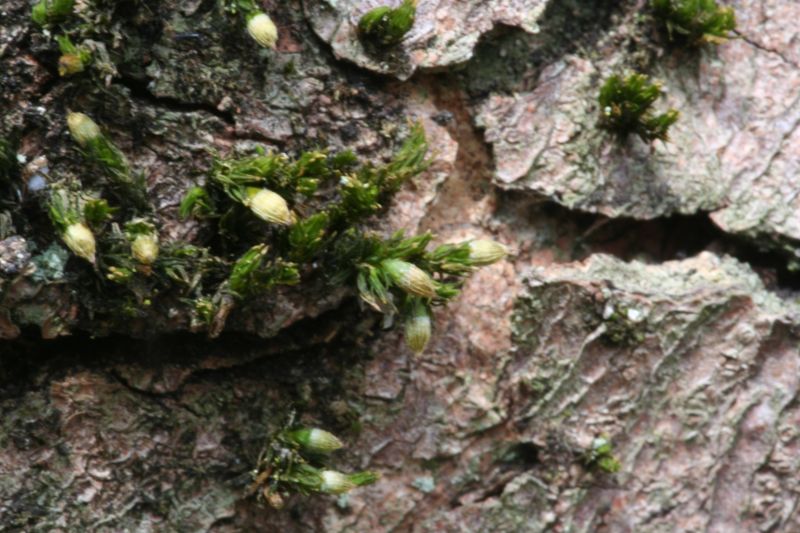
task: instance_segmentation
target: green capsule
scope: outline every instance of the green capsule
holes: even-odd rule
[[[336,436],[329,432],[318,428],[302,428],[288,433],[288,438],[298,444],[307,451],[314,453],[329,453],[343,447],[343,443]]]
[[[413,352],[418,354],[423,352],[431,337],[432,328],[430,315],[425,305],[418,301],[412,312],[405,322],[405,340],[407,345]]]
[[[469,258],[472,265],[481,266],[489,265],[501,260],[507,255],[508,251],[505,246],[495,241],[486,239],[480,239],[469,242]]]
[[[396,259],[386,259],[381,264],[382,268],[393,282],[404,291],[410,294],[426,298],[431,299],[436,297],[436,284],[427,273],[412,263]]]

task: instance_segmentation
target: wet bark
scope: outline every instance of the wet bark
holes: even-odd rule
[[[215,1],[81,3],[106,14],[92,31],[109,58],[78,77],[58,77],[56,44],[31,19],[27,1],[9,0],[0,7],[0,139],[13,146],[0,212],[0,338],[0,529],[12,531],[731,531],[798,531],[800,340],[796,262],[800,99],[797,9],[791,1],[735,0],[741,38],[693,52],[668,49],[649,25],[645,2],[583,2],[576,0],[450,3],[421,1],[416,28],[386,61],[378,61],[359,43],[352,24],[374,2],[264,1],[280,32],[276,50],[258,48],[238,18],[221,16]],[[66,254],[43,209],[37,179],[95,179],[66,133],[66,110],[91,113],[147,179],[148,196],[155,204],[162,240],[200,241],[207,228],[178,216],[177,206],[188,187],[204,181],[213,151],[260,145],[288,152],[311,147],[352,148],[364,159],[384,162],[396,147],[409,119],[422,121],[431,144],[432,167],[403,188],[372,226],[377,231],[435,232],[437,242],[490,237],[512,247],[513,255],[471,276],[457,299],[436,311],[433,340],[423,355],[413,356],[399,331],[363,306],[349,287],[330,292],[317,282],[277,291],[233,310],[217,340],[192,330],[188,311],[168,296],[133,317],[121,317],[102,285],[83,285],[88,266]],[[293,495],[282,510],[271,509],[246,494],[260,449],[293,414],[301,423],[334,431],[347,445],[334,459],[338,468],[378,470],[381,480],[342,497]],[[596,129],[596,91],[605,74],[634,67],[666,80],[669,103],[683,112],[670,144],[616,146]],[[596,438],[609,440],[620,471],[606,472],[590,456]]]

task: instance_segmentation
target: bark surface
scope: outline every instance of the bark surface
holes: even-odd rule
[[[9,531],[483,531],[736,532],[800,530],[800,308],[795,264],[800,236],[800,43],[798,3],[775,0],[735,0],[739,38],[691,52],[665,46],[643,1],[516,0],[510,2],[419,0],[418,23],[403,42],[380,58],[365,50],[354,29],[360,15],[379,3],[350,0],[265,1],[262,5],[279,27],[276,50],[257,48],[240,19],[221,15],[216,2],[78,2],[78,10],[99,9],[110,16],[96,22],[95,66],[82,77],[59,78],[53,37],[31,22],[28,1],[7,0],[0,8],[0,140],[12,141],[14,159],[0,207],[0,527]],[[156,202],[162,242],[201,240],[207,227],[178,217],[177,206],[186,190],[207,177],[211,149],[221,153],[258,145],[289,152],[311,147],[351,148],[368,161],[386,161],[408,130],[408,119],[422,121],[431,145],[432,167],[408,183],[371,227],[382,233],[434,231],[437,243],[488,237],[509,245],[513,255],[472,275],[456,300],[434,312],[434,335],[425,353],[415,357],[403,343],[401,327],[388,327],[346,287],[332,292],[315,283],[279,290],[233,310],[219,339],[192,332],[190,317],[177,300],[167,299],[129,319],[106,305],[104,287],[77,284],[87,265],[67,253],[41,209],[41,183],[78,176],[91,183],[92,173],[66,133],[66,110],[91,113],[147,179],[148,196]],[[344,470],[373,469],[383,475],[377,483],[344,496],[292,496],[282,511],[268,508],[247,495],[250,473],[265,442],[292,416],[305,425],[327,428],[346,441],[334,462]],[[669,95],[657,105],[681,110],[669,143],[617,145],[597,128],[597,91],[606,74],[638,69],[664,81]],[[608,440],[621,470],[606,472],[590,452],[597,438]]]

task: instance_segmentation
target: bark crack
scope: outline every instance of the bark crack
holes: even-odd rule
[[[797,68],[800,68],[800,63],[798,63],[785,56],[781,51],[767,46],[739,31],[734,30],[734,33],[745,42],[757,49],[778,56],[783,61]]]
[[[213,115],[229,125],[235,125],[235,118],[233,113],[229,111],[223,111],[208,103],[198,102],[186,102],[177,98],[156,95],[148,88],[148,84],[145,80],[141,80],[130,76],[121,76],[113,81],[129,89],[133,97],[146,101],[153,106],[167,109],[174,112],[185,113],[207,113]]]

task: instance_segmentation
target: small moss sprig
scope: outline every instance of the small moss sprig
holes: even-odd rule
[[[74,6],[74,0],[41,0],[32,7],[31,16],[32,20],[41,26],[55,24],[64,20],[72,13]]]
[[[645,74],[632,73],[623,78],[618,75],[612,75],[602,85],[598,99],[601,113],[599,124],[602,128],[613,132],[620,138],[624,138],[633,133],[637,134],[644,142],[651,142],[655,140],[668,141],[668,129],[679,119],[679,112],[673,108],[662,114],[654,114],[652,110],[654,102],[664,94],[659,83],[651,83]]]
[[[372,9],[361,17],[358,24],[358,32],[360,37],[369,43],[382,47],[390,47],[399,44],[407,33],[411,30],[415,20],[417,0],[403,0],[401,5],[395,9],[388,6],[383,6]]]
[[[255,299],[274,288],[308,281],[323,290],[344,284],[354,288],[368,307],[401,320],[408,346],[416,353],[424,351],[432,332],[432,310],[456,296],[465,279],[477,268],[499,260],[507,254],[505,247],[492,241],[480,240],[431,247],[431,233],[407,237],[400,232],[386,238],[368,231],[369,225],[404,182],[427,168],[427,142],[421,125],[412,125],[405,141],[391,160],[383,165],[360,161],[350,150],[336,153],[320,150],[303,151],[297,157],[257,150],[251,155],[214,158],[205,185],[190,188],[180,207],[180,214],[205,221],[206,239],[199,247],[175,242],[160,242],[157,223],[143,189],[139,190],[143,206],[126,204],[122,192],[133,186],[130,179],[133,173],[125,157],[88,116],[73,112],[68,119],[71,135],[89,157],[116,179],[96,184],[116,193],[120,208],[113,208],[94,194],[83,191],[79,182],[54,186],[47,208],[62,240],[76,254],[91,263],[106,283],[107,295],[92,304],[93,310],[106,309],[118,318],[142,317],[158,296],[170,294],[188,305],[192,313],[190,328],[195,331],[205,328],[212,337],[221,332],[232,309]]]
[[[607,435],[602,435],[593,439],[591,446],[584,454],[583,461],[586,466],[591,469],[607,473],[614,473],[619,472],[621,468],[621,464],[617,458],[613,455],[613,449],[611,441]]]
[[[105,200],[87,195],[59,184],[52,187],[47,203],[48,213],[62,240],[73,253],[96,266],[97,241],[94,233],[99,231],[111,217],[113,210]]]
[[[256,467],[251,474],[253,481],[247,492],[275,508],[281,508],[289,495],[298,493],[305,495],[314,493],[333,494],[343,494],[356,488],[374,483],[380,476],[372,470],[346,474],[333,469],[329,466],[331,453],[343,447],[341,440],[330,432],[317,428],[297,428],[282,431],[271,439],[260,455]]]
[[[151,210],[148,200],[147,202],[144,175],[133,172],[125,156],[101,130],[99,126],[86,114],[77,112],[70,112],[67,117],[67,123],[69,131],[73,139],[80,147],[87,158],[98,165],[102,169],[109,180],[113,190],[121,202],[131,205],[141,210]]]
[[[277,285],[294,285],[300,282],[300,275],[296,264],[279,258],[272,258],[268,257],[269,247],[263,243],[254,246],[242,255],[234,264],[226,288],[239,298],[257,295],[266,291]]]
[[[91,52],[86,46],[75,46],[67,35],[63,35],[56,37],[61,55],[59,59],[58,66],[59,75],[63,77],[68,77],[83,72],[86,66],[91,62],[92,56]]]
[[[508,253],[505,247],[493,241],[483,240],[441,245],[431,250],[426,249],[434,236],[428,233],[406,238],[401,231],[386,239],[355,234],[347,236],[337,244],[343,248],[338,251],[339,259],[346,258],[356,264],[356,285],[362,300],[375,309],[389,315],[399,314],[405,318],[404,331],[407,345],[416,353],[423,352],[431,336],[431,307],[443,304],[458,295],[465,278],[477,268],[500,260]],[[487,248],[491,248],[491,258],[484,253]]]
[[[718,44],[725,42],[734,30],[736,25],[735,13],[732,8],[719,6],[717,0],[651,0],[651,6],[656,17],[662,25],[670,41],[691,46],[698,46],[709,43]]]

